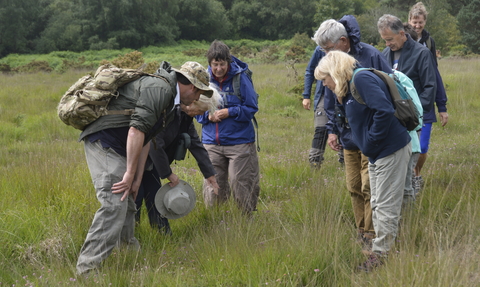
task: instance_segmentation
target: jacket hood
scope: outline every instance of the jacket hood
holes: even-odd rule
[[[338,21],[342,24],[343,24],[346,30],[348,36],[350,40],[351,48],[353,54],[356,54],[361,48],[360,41],[361,43],[361,37],[360,28],[358,23],[356,19],[353,15],[345,15]]]

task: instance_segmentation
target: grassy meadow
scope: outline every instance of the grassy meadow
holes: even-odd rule
[[[76,260],[98,205],[85,160],[82,143],[77,142],[79,131],[62,123],[57,117],[56,106],[61,96],[85,71],[0,75],[0,267],[0,286],[419,286],[480,286],[480,132],[478,120],[480,116],[479,82],[480,59],[441,59],[439,63],[448,94],[449,123],[444,128],[434,123],[428,159],[423,171],[426,184],[413,210],[404,216],[397,241],[386,265],[370,274],[358,273],[355,269],[365,258],[355,240],[356,232],[349,194],[346,189],[343,169],[337,160],[336,153],[329,149],[325,153],[326,160],[319,171],[311,171],[308,162],[308,152],[313,134],[313,112],[302,109],[300,95],[287,92],[297,83],[294,69],[284,64],[252,64],[255,85],[260,96],[259,127],[261,190],[258,210],[253,219],[244,218],[233,203],[212,209],[205,209],[201,192],[202,177],[192,155],[174,165],[175,172],[183,179],[191,183],[197,192],[196,208],[185,217],[171,221],[173,236],[161,235],[149,226],[146,213],[135,231],[143,247],[139,253],[116,249],[105,262],[99,274],[83,278],[75,276]],[[306,63],[296,65],[297,72],[302,76]]]

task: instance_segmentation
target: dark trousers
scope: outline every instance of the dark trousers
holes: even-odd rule
[[[158,190],[160,189],[161,185],[160,179],[158,173],[155,168],[151,168],[153,169],[150,171],[145,170],[135,203],[136,204],[137,212],[135,216],[136,222],[140,222],[141,207],[144,200],[146,207],[150,225],[154,228],[158,228],[158,230],[167,234],[171,233],[169,223],[167,218],[162,217],[158,211],[155,206],[155,197]]]

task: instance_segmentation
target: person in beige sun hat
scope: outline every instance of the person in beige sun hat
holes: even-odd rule
[[[176,107],[181,105],[194,107],[201,96],[212,97],[213,91],[209,84],[209,74],[201,64],[194,62],[186,62],[179,69],[175,69],[167,62],[162,62],[154,75],[146,75],[123,86],[118,89],[119,96],[112,99],[108,104],[109,110],[127,110],[132,112],[102,116],[87,126],[81,134],[79,140],[84,142],[85,155],[100,206],[93,219],[77,261],[77,274],[83,275],[101,267],[102,262],[108,257],[116,246],[139,250],[141,245],[135,237],[135,219],[136,209],[135,200],[141,184],[150,147],[150,142],[156,135],[165,130],[168,125],[175,118]],[[179,184],[178,180],[167,183],[172,188]]]
[[[213,92],[212,88],[209,87],[209,83],[210,79],[209,75],[204,67],[200,64],[196,62],[188,61],[181,66],[180,69],[172,68],[172,70],[185,76],[190,82],[192,84],[197,88],[204,91],[204,95],[210,98],[212,96]]]

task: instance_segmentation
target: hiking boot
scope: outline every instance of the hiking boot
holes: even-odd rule
[[[344,166],[344,152],[342,148],[341,150],[339,150],[337,154],[339,158],[338,157],[338,162],[342,165],[340,166]]]
[[[310,162],[310,165],[311,169],[315,170],[319,170],[321,167],[321,162]]]
[[[364,231],[365,230],[361,229],[357,231],[356,243],[361,245],[364,243],[363,234],[364,236]]]
[[[322,163],[324,159],[323,154],[324,152],[325,151],[317,148],[311,148],[309,152],[309,162],[312,169],[316,170],[320,169]]]
[[[362,265],[357,266],[357,270],[359,271],[368,272],[366,273],[371,272],[375,269],[379,267],[384,264],[378,254],[373,253],[369,255],[366,261],[361,264]]]

